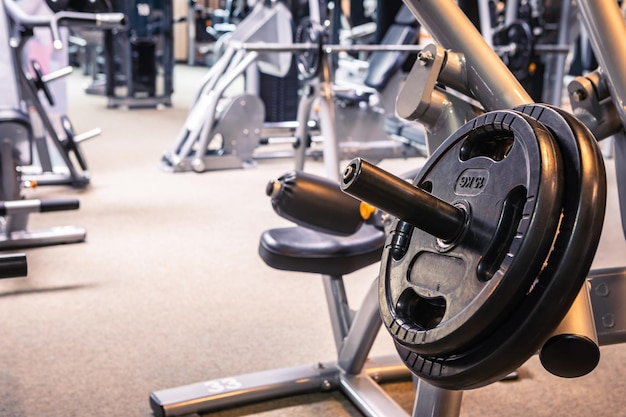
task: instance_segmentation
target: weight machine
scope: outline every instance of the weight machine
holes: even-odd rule
[[[571,3],[551,0],[532,2],[515,0],[509,1],[501,8],[495,0],[481,0],[479,1],[460,1],[459,6],[481,32],[485,40],[494,50],[520,82],[525,89],[536,101],[560,106],[562,101],[563,79],[567,55],[570,51],[570,35],[572,27],[572,16],[575,16],[575,8]]]
[[[75,137],[69,119],[63,115],[60,122],[66,137],[58,134],[43,105],[40,101],[38,92],[42,92],[50,103],[55,103],[46,83],[70,72],[65,70],[45,75],[35,60],[26,68],[23,62],[23,50],[35,27],[45,27],[50,28],[55,49],[63,48],[58,26],[74,22],[81,24],[107,24],[108,19],[118,20],[123,17],[116,15],[112,16],[73,12],[59,12],[50,16],[32,16],[25,13],[15,1],[5,0],[0,3],[0,20],[6,30],[0,31],[0,59],[5,79],[2,85],[2,103],[0,111],[0,216],[2,220],[0,230],[0,249],[6,249],[79,242],[84,241],[86,233],[83,227],[67,226],[36,230],[27,230],[29,214],[78,209],[79,200],[48,200],[24,199],[21,194],[23,188],[40,185],[59,184],[83,187],[87,185],[89,178],[86,172],[86,166],[78,145],[82,138]],[[40,166],[33,166],[34,153]],[[75,168],[72,157],[78,162],[80,168]],[[39,167],[40,173],[32,173]],[[63,169],[57,169],[59,163]]]
[[[340,334],[339,361],[328,366],[293,368],[215,380],[151,393],[150,402],[156,416],[171,416],[203,412],[299,393],[338,389],[351,399],[365,416],[408,415],[377,387],[364,361],[342,360],[367,357],[370,338],[382,323],[396,344],[399,359],[418,379],[413,416],[459,417],[463,392],[498,381],[538,352],[545,369],[560,377],[577,377],[591,372],[599,361],[599,346],[626,342],[623,300],[626,271],[623,267],[590,271],[603,224],[606,193],[604,165],[596,141],[615,136],[615,157],[622,222],[626,239],[625,107],[620,104],[626,92],[621,70],[626,64],[626,50],[620,41],[626,34],[626,25],[613,0],[584,0],[577,3],[602,70],[574,80],[568,87],[574,115],[547,104],[536,104],[453,1],[404,0],[412,11],[439,44],[425,47],[398,97],[398,113],[405,118],[423,121],[428,132],[429,159],[410,184],[358,158],[349,163],[339,184],[344,191],[378,206],[378,210],[340,199],[323,180],[311,186],[311,179],[289,174],[267,188],[274,201],[310,190],[311,195],[292,212],[304,227],[270,230],[261,237],[260,255],[272,267],[331,275],[349,271],[353,255],[364,249],[362,235],[373,227],[385,228],[381,272],[355,317],[345,313],[346,304],[329,304],[335,335]],[[346,244],[345,240],[327,233],[350,234],[342,270],[324,270],[322,265],[336,265],[332,256],[315,267],[310,263],[318,251]],[[333,228],[319,219],[319,211],[302,220],[304,208],[317,198],[330,202],[329,223],[336,215],[342,228]],[[325,291],[345,301],[341,288],[332,286],[330,278]],[[372,320],[363,327],[361,319],[370,312]],[[387,363],[381,372],[393,370],[397,363]],[[474,100],[458,100],[458,92]],[[348,336],[335,330],[344,325]]]
[[[3,34],[5,49],[3,53],[7,66],[9,81],[5,87],[10,90],[6,106],[18,115],[16,120],[23,120],[32,136],[33,147],[36,151],[36,164],[31,164],[29,160],[23,160],[26,164],[21,166],[23,179],[42,185],[68,185],[78,188],[83,188],[89,184],[89,174],[86,160],[81,151],[79,143],[99,134],[99,128],[79,135],[75,134],[67,116],[61,116],[59,123],[51,119],[38,93],[42,93],[50,106],[54,106],[55,102],[47,84],[72,72],[71,66],[45,75],[37,61],[24,62],[24,49],[32,35],[35,28],[42,27],[50,29],[53,47],[58,51],[64,48],[59,26],[85,26],[103,28],[119,26],[123,22],[124,16],[120,14],[100,13],[89,13],[70,11],[59,11],[49,16],[33,16],[26,14],[14,0],[2,1],[2,11],[5,24]]]
[[[332,75],[331,55],[340,52],[377,52],[391,60],[398,59],[390,56],[417,52],[418,48],[411,44],[415,37],[406,32],[396,32],[396,44],[380,45],[342,45],[326,43],[319,1],[310,1],[309,25],[304,25],[297,30],[294,44],[291,12],[281,2],[260,2],[230,36],[226,49],[204,79],[197,99],[176,141],[174,148],[163,156],[161,166],[164,170],[174,172],[218,170],[254,166],[256,159],[271,156],[253,152],[262,143],[272,143],[272,139],[290,137],[295,148],[296,166],[302,170],[306,156],[311,154],[310,141],[317,129],[321,132],[324,159],[330,175],[338,176],[338,159],[350,157],[356,153],[368,153],[377,159],[422,155],[423,135],[414,143],[380,139],[385,135],[382,129],[371,130],[373,123],[383,127],[381,112],[370,109],[364,111],[362,106],[348,106],[344,109],[335,106],[336,93]],[[257,71],[279,77],[285,76],[291,67],[294,52],[301,57],[299,67],[303,85],[295,123],[265,125],[264,104],[257,95],[257,87],[253,81]],[[246,93],[232,97],[225,97],[226,89],[246,74]],[[343,141],[349,134],[338,130],[344,122],[343,117],[351,123],[350,128],[359,125],[351,121],[357,118],[367,124],[364,129],[350,133],[351,139]],[[376,87],[357,86],[367,94],[360,98],[361,104],[367,104],[367,97],[381,94]],[[319,109],[316,115],[311,114],[314,103]],[[380,132],[380,137],[369,138]]]
[[[104,93],[107,98],[107,108],[123,107],[132,108],[171,106],[171,96],[173,92],[173,75],[174,65],[173,42],[173,8],[171,0],[152,0],[150,1],[113,1],[113,9],[126,17],[125,25],[104,32],[103,41],[104,69],[105,74]]]

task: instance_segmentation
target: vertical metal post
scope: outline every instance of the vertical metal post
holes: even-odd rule
[[[326,168],[328,178],[332,179],[339,182],[340,178],[339,153],[339,145],[336,133],[336,122],[331,81],[331,64],[329,54],[323,54],[321,65],[320,84],[321,92],[319,103],[320,112],[319,110],[320,123],[323,139],[323,143],[324,161]]]
[[[542,100],[559,107],[562,103],[564,73],[566,54],[562,52],[554,52],[549,58],[549,64],[546,69],[546,73],[544,77],[545,96]],[[571,0],[566,0],[561,3],[561,12],[557,42],[558,45],[566,45],[569,41],[570,29],[569,20],[571,8]]]
[[[296,139],[295,152],[295,169],[298,171],[303,171],[306,159],[306,155],[309,144],[310,130],[308,124],[312,106],[318,94],[318,84],[317,80],[307,85],[303,86],[298,106],[297,117],[298,125],[295,134]]]
[[[459,417],[463,391],[453,391],[435,387],[421,380],[417,382],[416,398],[413,411],[413,417]]]
[[[624,82],[623,72],[626,67],[626,46],[623,41],[626,37],[626,25],[617,2],[613,0],[579,0],[578,5],[593,49],[599,65],[606,80],[612,100],[622,124],[626,127],[626,82]],[[614,137],[615,151],[615,166],[623,230],[626,237],[626,136],[622,133]]]
[[[188,42],[187,55],[187,64],[191,66],[195,65],[195,55],[196,51],[195,40],[195,8],[196,0],[189,0],[188,5],[188,9],[186,27],[187,25],[187,38]]]
[[[490,4],[490,0],[478,0],[479,15],[480,23],[480,27],[483,37],[488,45],[493,48],[493,30],[491,26],[491,16],[489,4]]]
[[[349,331],[339,351],[338,364],[341,369],[350,375],[357,375],[361,373],[377,336],[382,323],[378,303],[378,293],[379,279],[375,279],[366,294],[361,305],[351,323]]]
[[[323,275],[323,284],[328,307],[335,342],[338,353],[339,352],[344,340],[348,333],[352,323],[352,314],[350,310],[342,275]]]
[[[623,41],[626,37],[626,25],[617,2],[613,0],[579,0],[578,5],[593,48],[596,53],[596,58],[599,64],[607,78],[611,95],[622,123],[626,125],[626,84],[623,80],[623,72],[626,67],[626,45]]]
[[[507,26],[514,22],[518,18],[519,0],[515,0],[511,1],[507,1],[506,3],[505,12],[505,16],[504,25]]]

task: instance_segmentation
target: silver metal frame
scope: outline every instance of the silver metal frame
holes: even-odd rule
[[[348,304],[342,276],[323,275],[323,281],[338,356],[335,362],[314,364],[218,379],[152,392],[150,396],[150,405],[156,417],[177,416],[199,412],[207,412],[285,396],[315,392],[326,392],[338,390],[351,399],[365,416],[409,416],[380,386],[381,382],[410,379],[409,372],[396,356],[367,358],[381,326],[381,320],[378,308],[378,280],[374,281],[357,312],[353,311]]]
[[[420,57],[425,67],[437,67],[423,70],[421,81],[406,80],[415,95],[408,107],[416,109],[431,135],[436,136],[453,132],[464,119],[472,116],[474,112],[513,108],[533,101],[471,23],[452,1],[426,0],[403,0],[446,52],[435,48]],[[617,117],[622,123],[610,122],[603,129],[619,136],[616,142],[616,164],[620,166],[626,158],[626,139],[623,134],[626,123],[626,85],[621,69],[626,68],[626,46],[620,41],[626,37],[626,26],[614,0],[579,0],[579,5],[595,51],[602,68],[599,85],[606,86],[612,105],[603,100],[604,117],[613,118]],[[300,391],[295,382],[269,387],[257,386],[259,380],[281,375],[284,371],[270,371],[262,374],[255,374],[241,386],[227,387],[229,379],[219,380],[151,393],[151,404],[157,416],[173,416],[193,412],[207,411],[225,406],[237,406],[249,401],[259,401]],[[626,325],[621,319],[625,314],[622,300],[626,295],[626,267],[589,272],[588,283],[582,289],[589,292],[599,345],[626,342]],[[459,417],[463,391],[447,391],[419,381],[412,416]],[[351,352],[367,355],[371,336],[377,332],[380,321],[371,317],[378,314],[376,291],[371,289],[356,317],[370,316],[369,320],[354,319],[349,332],[359,336],[349,341],[356,344]],[[387,403],[379,409],[369,408],[370,388],[362,392],[365,396],[351,396],[346,381],[339,384],[365,416],[403,416],[407,413]],[[346,344],[339,352],[339,361],[332,366],[331,376],[347,381],[368,380],[367,370],[348,366],[341,360]],[[335,387],[327,374],[305,368],[296,370],[314,383],[306,389],[323,390]],[[467,106],[468,100],[456,99],[456,95],[441,91],[433,85],[439,78],[448,79],[461,93],[478,102],[479,106]],[[343,334],[341,319],[344,313],[333,313],[330,309],[335,336]],[[592,131],[602,124],[596,118],[582,112]],[[339,308],[343,296],[339,293],[330,297],[329,305]],[[219,385],[220,393],[207,392],[215,381],[228,381]],[[443,53],[447,53],[447,70],[438,60]],[[618,176],[626,177],[626,170],[618,171]],[[243,382],[235,376],[234,381]]]
[[[6,68],[10,72],[7,76],[9,82],[13,81],[14,85],[9,86],[9,93],[1,97],[6,108],[24,115],[24,136],[23,141],[17,132],[9,138],[4,138],[0,144],[0,194],[3,200],[0,204],[2,212],[0,219],[0,250],[83,242],[86,237],[85,229],[78,226],[62,226],[32,230],[27,229],[30,213],[72,209],[78,208],[78,201],[24,200],[21,194],[23,185],[34,180],[23,173],[28,167],[15,165],[29,163],[30,158],[18,161],[14,160],[14,149],[19,148],[21,152],[30,154],[31,141],[27,139],[35,128],[33,122],[34,114],[28,119],[24,110],[27,105],[35,106],[35,113],[39,116],[46,129],[54,129],[37,96],[37,92],[22,66],[22,49],[26,40],[19,34],[21,24],[27,27],[40,26],[51,26],[54,41],[60,40],[56,23],[51,23],[50,17],[32,16],[24,14],[14,2],[9,0],[1,0],[0,5],[0,19],[4,24],[2,38],[6,40],[1,46]],[[47,143],[43,144],[35,142],[38,147],[38,156],[44,170],[53,171]],[[67,74],[67,71],[60,70],[56,73],[44,75],[42,81],[46,82]],[[56,135],[51,141],[61,148],[61,143]],[[79,175],[74,171],[70,171],[70,176]],[[44,135],[39,141],[48,141]]]
[[[31,16],[24,12],[14,0],[2,0],[0,4],[6,17],[6,27],[1,28],[9,33],[9,44],[3,46],[11,49],[21,104],[24,108],[30,107],[34,108],[30,115],[35,136],[34,141],[38,159],[38,166],[34,164],[23,167],[24,177],[43,185],[68,185],[79,188],[89,185],[90,177],[86,165],[76,164],[70,156],[70,152],[66,144],[72,138],[64,137],[58,132],[39,98],[39,93],[31,79],[30,68],[26,68],[22,61],[24,47],[29,38],[21,35],[23,30],[39,27],[50,28],[54,48],[62,50],[63,46],[58,26],[64,21],[81,22],[102,28],[114,27],[123,21],[124,17],[121,13],[105,13],[101,14],[70,12],[61,12],[48,16]],[[61,70],[55,75],[49,74],[43,77],[46,82],[67,74],[72,71]],[[100,131],[94,130],[87,136],[91,137],[97,135]],[[83,134],[82,140],[89,138]]]
[[[379,140],[373,144],[366,140],[359,140],[360,132],[353,132],[357,139],[344,144],[338,138],[334,99],[335,95],[330,55],[342,51],[388,51],[417,52],[420,47],[409,45],[324,45],[323,51],[318,51],[320,45],[311,43],[293,43],[291,35],[291,14],[282,3],[274,2],[270,7],[259,2],[251,14],[239,24],[237,28],[230,36],[225,52],[211,68],[201,84],[200,92],[172,149],[163,154],[160,168],[169,172],[205,171],[254,166],[259,159],[288,156],[295,158],[295,169],[302,170],[307,157],[318,155],[304,142],[318,130],[322,137],[322,153],[329,177],[339,179],[339,160],[353,157],[356,152],[371,154],[377,159],[423,155],[424,151],[418,147],[409,146],[397,140]],[[256,92],[250,79],[257,70],[283,77],[289,69],[293,54],[305,51],[320,52],[320,73],[305,83],[299,102],[295,130],[289,122],[282,123],[283,130],[277,137],[289,137],[296,150],[291,153],[254,152],[262,140],[267,139],[269,131],[263,123],[252,126],[234,126],[231,130],[220,129],[220,124],[232,115],[218,112],[218,105],[225,100],[242,101],[254,100],[250,95],[226,98],[226,90],[242,76],[246,74],[246,91],[252,94]],[[315,2],[310,2],[310,17],[313,22],[320,22],[320,11]],[[222,147],[215,152],[210,145],[221,132]],[[315,103],[317,107],[317,126],[311,129],[312,109]],[[368,123],[378,115],[369,114]],[[271,128],[275,133],[278,127],[275,123]],[[346,118],[356,116],[348,113]]]

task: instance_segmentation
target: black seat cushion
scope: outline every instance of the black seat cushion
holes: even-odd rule
[[[271,229],[264,232],[261,237],[259,247],[259,254],[266,264],[275,269],[333,275],[344,275],[355,271],[380,260],[385,240],[385,232],[368,225],[363,225],[355,234],[348,236],[329,235],[299,226],[293,227]]]

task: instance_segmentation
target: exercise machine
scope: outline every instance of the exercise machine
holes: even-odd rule
[[[235,47],[236,43],[242,41],[252,41],[287,44],[291,43],[293,30],[290,11],[281,3],[266,5],[260,1],[250,13],[229,36],[229,40],[223,53],[204,78],[197,98],[177,139],[173,150],[163,156],[161,166],[166,171],[180,172],[193,170],[200,172],[210,169],[220,169],[239,168],[254,164],[252,154],[261,139],[265,113],[264,104],[249,81],[254,76],[246,77],[246,92],[227,99],[223,98],[227,88],[243,75],[258,71],[280,77],[285,76],[291,67],[292,59],[289,53],[264,54]],[[218,112],[218,105],[222,108]]]
[[[31,181],[23,179],[21,175],[20,164],[26,162],[25,158],[30,158],[30,148],[32,136],[29,123],[18,111],[0,111],[0,132],[3,138],[0,147],[0,250],[83,242],[87,236],[84,228],[77,226],[58,226],[32,230],[28,229],[29,216],[33,213],[43,213],[79,209],[79,203],[78,199],[58,199],[52,200],[24,199],[21,193],[24,188],[33,186]]]
[[[104,93],[107,98],[107,108],[146,108],[164,106],[168,107],[172,104],[174,60],[173,45],[173,6],[171,0],[154,0],[150,1],[113,1],[112,9],[126,17],[125,26],[105,31],[103,36],[104,76]]]
[[[330,56],[342,51],[380,52],[388,58],[395,53],[416,53],[419,49],[409,41],[415,41],[416,31],[399,31],[402,37],[395,39],[397,43],[384,45],[341,45],[328,43],[321,22],[323,2],[311,1],[308,23],[304,23],[294,32],[291,12],[281,2],[259,2],[231,35],[224,53],[204,78],[198,97],[172,150],[167,152],[160,161],[163,170],[174,172],[219,170],[254,166],[256,157],[255,150],[261,143],[272,143],[272,138],[290,136],[295,147],[296,167],[301,170],[313,136],[312,132],[320,131],[324,161],[335,178],[338,174],[338,160],[363,152],[378,153],[378,158],[420,155],[422,142],[415,146],[378,137],[374,140],[362,140],[359,136],[364,131],[352,132],[352,138],[344,131],[338,137],[338,129],[345,121],[339,114],[345,113],[345,120],[357,116],[371,127],[370,120],[385,122],[381,119],[380,108],[355,112],[364,106],[334,106],[335,95]],[[280,77],[285,76],[291,67],[294,52],[300,57],[298,66],[302,84],[296,123],[265,126],[264,104],[258,96],[254,81],[256,71]],[[245,75],[246,93],[225,98],[226,89]],[[359,99],[361,104],[367,104],[368,99],[379,93],[374,87],[359,86],[368,93]],[[396,59],[380,60],[380,65],[389,65],[397,70]],[[315,115],[312,110],[315,104],[319,109]],[[284,126],[281,134],[271,135]]]
[[[373,282],[360,307],[355,311],[348,302],[344,286],[343,276],[379,261],[385,238],[382,229],[372,224],[363,227],[351,216],[358,208],[359,202],[342,193],[336,182],[301,172],[293,172],[269,184],[268,193],[277,212],[284,217],[307,225],[265,231],[260,239],[259,254],[269,266],[283,270],[321,274],[337,352],[337,361],[319,363],[213,380],[154,392],[150,396],[150,404],[155,416],[177,416],[201,412],[209,412],[270,398],[314,392],[327,392],[339,390],[347,395],[358,407],[372,415],[388,416],[399,415],[402,410],[380,387],[378,383],[410,379],[410,375],[395,355],[369,358],[369,352],[380,328],[380,318],[377,301],[377,279]],[[349,212],[348,216],[336,217],[327,210],[328,205],[341,207],[340,213]],[[304,215],[300,208],[306,208]]]
[[[606,188],[604,164],[596,141],[614,134],[620,209],[625,220],[623,153],[626,115],[620,99],[626,97],[620,69],[626,64],[626,49],[618,42],[626,33],[626,26],[613,1],[589,0],[578,2],[602,71],[576,80],[568,87],[576,116],[550,105],[536,104],[455,3],[420,0],[404,1],[440,44],[425,47],[398,97],[398,112],[402,117],[426,122],[430,156],[411,184],[359,158],[348,163],[339,184],[344,191],[377,207],[386,235],[376,290],[381,322],[394,341],[400,360],[418,380],[413,416],[459,417],[463,391],[483,387],[501,379],[537,353],[546,370],[560,377],[579,377],[592,371],[599,361],[599,346],[625,342],[624,310],[619,300],[623,298],[626,270],[621,268],[590,271],[604,219]],[[228,381],[211,392],[212,385],[199,384],[151,393],[151,404],[156,415],[178,415],[267,399],[291,393],[284,386],[262,387],[253,374],[215,381]],[[268,240],[279,255],[307,245],[303,234],[291,241],[290,233],[278,228]],[[369,407],[347,394],[366,416],[409,415],[403,410]],[[455,104],[449,97],[453,88],[476,100],[480,107]],[[335,214],[344,208],[356,218],[373,211],[331,203]],[[264,378],[281,375],[280,371],[266,371]],[[308,269],[307,259],[296,262],[304,270]],[[334,372],[321,390],[332,386]],[[349,388],[339,376],[339,386]],[[323,238],[314,234],[309,241]],[[317,220],[313,229],[323,227]]]
[[[189,0],[187,6],[187,15],[186,19],[187,29],[187,65],[206,65],[211,66],[218,58],[224,42],[235,29],[238,24],[242,21],[250,10],[245,0],[227,0],[222,8],[218,7],[210,7],[219,4],[219,2],[205,0],[201,1]]]
[[[104,28],[119,26],[125,17],[118,13],[90,13],[71,11],[59,11],[47,16],[28,15],[14,0],[5,0],[1,2],[3,25],[2,37],[5,41],[2,45],[3,62],[7,64],[7,75],[10,81],[4,86],[11,91],[6,106],[12,111],[19,113],[18,118],[25,119],[33,136],[32,144],[36,154],[32,164],[21,166],[23,179],[42,185],[67,185],[78,188],[88,186],[90,178],[86,160],[80,148],[80,142],[99,134],[99,128],[79,135],[75,134],[67,116],[62,116],[60,121],[53,121],[40,97],[40,93],[51,107],[55,105],[55,100],[47,84],[71,73],[71,67],[62,68],[49,74],[44,74],[41,65],[35,60],[24,62],[24,50],[35,28],[43,27],[50,30],[52,44],[55,50],[61,50],[65,47],[58,27],[72,25]]]
[[[320,47],[315,51],[302,50],[298,57],[298,67],[306,82],[303,88],[301,100],[298,109],[298,121],[302,119],[312,111],[312,106],[319,106],[317,113],[322,128],[324,160],[328,177],[337,179],[339,174],[339,161],[355,155],[362,155],[377,161],[389,158],[405,158],[425,155],[425,133],[421,124],[401,122],[395,115],[395,100],[399,86],[403,81],[404,74],[402,68],[409,55],[415,56],[419,48],[415,45],[419,39],[419,25],[406,7],[401,7],[392,24],[388,27],[378,45],[356,44],[349,48],[325,43],[325,39],[329,37],[321,28],[322,14],[316,7],[324,3],[309,2],[311,20],[298,28],[297,42],[317,43]],[[371,52],[363,78],[355,82],[346,77],[340,79],[333,60],[333,51]],[[296,132],[296,170],[303,170],[307,154],[314,153],[311,130],[308,124],[300,122]],[[348,60],[338,59],[338,66]]]
[[[63,12],[50,16],[33,16],[26,14],[14,1],[4,0],[0,9],[0,18],[6,30],[0,31],[0,39],[3,45],[0,49],[0,60],[5,80],[2,86],[2,103],[0,107],[0,213],[1,222],[0,233],[0,250],[85,241],[86,233],[84,228],[76,226],[67,226],[33,230],[28,229],[29,214],[79,209],[79,202],[75,199],[47,200],[25,199],[21,190],[41,184],[66,184],[81,188],[87,184],[88,177],[74,168],[69,156],[71,152],[82,167],[86,167],[78,146],[79,138],[73,136],[73,130],[68,118],[62,115],[60,122],[66,136],[61,139],[38,96],[40,89],[51,104],[54,100],[46,84],[58,75],[44,75],[37,61],[30,62],[28,68],[23,68],[22,57],[24,47],[34,28],[42,26],[50,28],[55,48],[63,47],[57,25],[63,22],[84,19],[94,24],[99,20],[96,15],[72,12]],[[66,171],[60,172],[53,169],[52,158],[67,162]],[[34,176],[29,170],[36,156],[42,171]],[[48,134],[38,129],[43,125]],[[49,148],[49,143],[57,147]],[[51,152],[57,150],[58,155]]]

